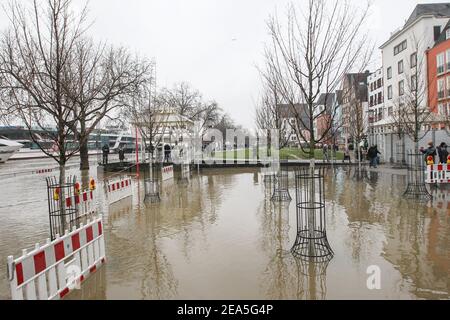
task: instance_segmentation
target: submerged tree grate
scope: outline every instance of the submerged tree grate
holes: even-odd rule
[[[289,180],[288,182],[289,177],[288,172],[283,172],[283,171],[273,176],[273,193],[271,199],[271,201],[276,202],[288,202],[292,200],[292,199],[289,192]]]
[[[157,180],[147,179],[144,181],[145,189],[145,201],[152,203],[156,203],[161,201],[159,189],[159,183]]]
[[[291,250],[294,257],[313,262],[323,262],[331,260],[335,256],[327,239],[326,224],[326,215],[324,193],[325,195],[324,184],[324,179],[325,169],[316,170],[313,165],[311,168],[301,169],[297,172],[295,177],[296,191],[296,197],[297,233],[296,240]]]
[[[78,228],[82,222],[79,213],[78,208],[74,202],[74,197],[76,194],[75,188],[76,180],[76,176],[69,176],[63,185],[60,184],[58,177],[50,177],[46,178],[48,199],[49,216],[50,224],[50,237],[52,241],[56,239],[58,235],[60,236],[64,235],[66,231],[71,231],[74,227]]]
[[[425,202],[431,200],[432,196],[428,190],[425,180],[425,157],[421,154],[415,154],[410,151],[408,154],[408,159],[407,186],[406,190],[403,195],[405,199],[411,200],[415,200],[421,202]]]

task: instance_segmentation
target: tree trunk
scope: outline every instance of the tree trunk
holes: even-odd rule
[[[311,159],[315,159],[315,147],[314,138],[312,138],[310,142],[309,158]]]
[[[65,208],[66,210],[65,204],[66,206],[65,198],[66,200],[65,188],[63,187],[65,184],[66,176],[65,159],[63,159],[63,156],[60,156],[59,177],[59,185],[60,189],[59,204],[61,210],[60,213],[60,225],[61,227],[60,232],[63,233],[67,229],[66,212]]]
[[[80,147],[79,153],[80,151],[80,170],[88,170],[90,169],[89,162],[89,156],[88,141],[89,139],[86,130],[86,125],[84,117],[81,117],[80,122],[80,135],[79,139]]]
[[[361,151],[362,151],[360,147],[360,145],[361,141],[357,141],[357,146],[358,162],[358,169],[361,174]]]
[[[89,185],[90,179],[89,174],[89,170],[81,170],[81,182],[82,186],[81,186],[83,191],[85,191],[89,190]]]

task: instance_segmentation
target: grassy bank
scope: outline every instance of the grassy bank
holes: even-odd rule
[[[218,160],[225,159],[254,159],[253,150],[247,149],[242,149],[240,150],[234,151],[216,152],[213,158]],[[307,149],[305,154],[301,149],[293,148],[285,148],[280,150],[280,160],[302,160],[309,159],[309,154]],[[319,160],[323,160],[323,151],[320,149],[315,149],[315,159]],[[337,160],[343,161],[344,156],[342,152],[337,152]]]

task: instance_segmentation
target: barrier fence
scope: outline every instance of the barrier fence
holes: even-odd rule
[[[127,178],[125,179],[121,179],[112,181],[108,183],[108,198],[109,204],[112,204],[128,197],[132,196],[132,187],[131,178]]]
[[[164,181],[169,180],[174,178],[174,168],[172,164],[171,166],[167,166],[162,168],[162,181]]]
[[[65,235],[54,240],[47,239],[47,243],[41,247],[38,242],[32,251],[23,250],[22,256],[16,259],[12,256],[8,256],[8,278],[10,285],[12,300],[55,300],[63,298],[71,291],[75,289],[102,265],[105,261],[105,247],[103,231],[102,216],[70,232],[66,231]]]
[[[96,208],[94,200],[94,191],[86,191],[80,194],[66,198],[66,207],[71,208],[75,207],[77,210],[78,218],[82,218],[93,214],[96,212]]]
[[[428,165],[426,170],[425,177],[425,182],[428,184],[446,184],[450,183],[450,165],[444,164],[439,164],[435,165]]]

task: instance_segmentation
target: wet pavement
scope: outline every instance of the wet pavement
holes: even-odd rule
[[[72,299],[449,299],[450,239],[450,189],[434,190],[434,201],[421,205],[402,200],[401,195],[406,183],[406,176],[380,170],[371,172],[362,180],[353,179],[354,169],[342,167],[335,172],[329,170],[325,179],[328,238],[336,256],[327,264],[311,265],[294,259],[289,251],[296,237],[296,222],[294,172],[290,173],[290,193],[294,199],[286,207],[270,201],[270,188],[266,188],[259,170],[217,169],[203,170],[199,176],[194,172],[188,181],[176,178],[162,185],[161,204],[145,204],[143,182],[134,179],[133,196],[109,207],[104,198],[104,185],[98,180],[99,206],[104,214],[107,263],[77,291],[68,297]],[[19,255],[22,248],[29,248],[48,237],[48,219],[45,183],[42,175],[26,175],[2,180],[0,196],[0,259],[5,263],[0,263],[0,299],[10,298],[6,275],[6,255]],[[367,289],[367,267],[377,265],[381,270],[381,290]],[[92,168],[90,175],[96,178],[96,169]]]

